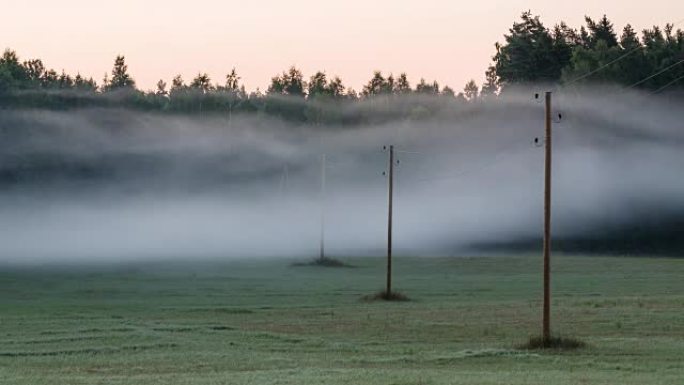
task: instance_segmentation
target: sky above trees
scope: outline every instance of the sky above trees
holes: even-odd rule
[[[99,82],[111,67],[112,58],[119,54],[125,55],[129,69],[139,88],[154,90],[159,78],[172,79],[177,73],[190,80],[200,73],[207,73],[212,79],[220,79],[235,66],[247,89],[266,89],[273,74],[294,65],[309,74],[322,69],[330,76],[339,75],[347,84],[359,91],[376,69],[397,75],[405,71],[414,85],[423,77],[460,90],[470,78],[482,83],[494,52],[494,43],[503,41],[503,36],[523,11],[528,9],[541,16],[548,27],[562,20],[571,25],[583,25],[585,15],[600,18],[605,12],[619,31],[629,22],[637,30],[684,20],[684,1],[667,0],[646,8],[643,2],[628,0],[553,2],[538,0],[522,1],[458,2],[450,0],[390,0],[327,2],[308,0],[263,0],[258,2],[203,0],[191,2],[176,0],[123,0],[105,3],[86,0],[66,0],[59,2],[40,0],[29,2],[10,0],[2,5],[5,17],[0,25],[0,47],[8,47],[20,52],[23,57],[41,57],[48,67],[93,78]]]

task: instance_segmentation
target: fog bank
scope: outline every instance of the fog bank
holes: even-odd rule
[[[0,261],[14,263],[163,259],[287,257],[306,258],[317,256],[322,215],[328,255],[382,255],[385,246],[387,205],[387,154],[382,147],[393,143],[397,150],[394,226],[395,251],[400,255],[462,255],[473,245],[512,243],[540,239],[542,220],[543,150],[533,140],[543,136],[544,108],[529,91],[509,95],[496,101],[474,103],[447,110],[434,108],[431,116],[358,127],[297,126],[261,116],[193,117],[158,115],[114,109],[62,111],[0,110],[1,147],[0,164]],[[675,101],[627,91],[560,90],[554,94],[553,233],[560,239],[609,237],[637,224],[666,222],[684,213],[684,183],[679,175],[684,167],[684,109]],[[325,194],[321,192],[321,154],[327,154]],[[391,112],[395,102],[388,100],[373,107]],[[430,107],[431,100],[423,98],[416,101]]]

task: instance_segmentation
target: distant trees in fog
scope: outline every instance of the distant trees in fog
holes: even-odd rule
[[[173,113],[225,113],[230,117],[235,113],[259,113],[312,124],[329,123],[352,123],[371,120],[370,116],[363,116],[363,109],[354,109],[354,114],[346,107],[361,101],[369,101],[372,106],[381,107],[390,99],[396,103],[402,96],[413,95],[398,111],[402,117],[429,116],[429,109],[435,106],[434,100],[440,100],[439,106],[480,101],[490,99],[518,84],[545,83],[549,84],[612,83],[659,92],[663,90],[684,90],[684,32],[669,24],[662,29],[656,26],[642,31],[641,38],[629,24],[617,35],[611,22],[604,15],[599,21],[585,17],[586,25],[574,30],[562,22],[550,29],[544,26],[539,17],[525,11],[504,37],[504,43],[497,43],[492,65],[486,70],[484,82],[480,88],[474,80],[468,81],[461,93],[422,78],[413,88],[404,72],[396,76],[376,71],[359,92],[345,86],[339,77],[331,77],[319,71],[307,79],[299,69],[293,67],[273,77],[265,93],[259,91],[247,92],[234,68],[222,81],[216,82],[203,72],[187,82],[179,75],[172,79],[170,85],[161,79],[154,91],[140,91],[130,74],[124,56],[117,56],[110,74],[98,85],[94,79],[47,69],[39,58],[21,62],[15,51],[6,50],[0,58],[0,107],[50,108],[61,109],[91,106],[122,107]],[[420,97],[430,97],[433,102],[421,104]]]

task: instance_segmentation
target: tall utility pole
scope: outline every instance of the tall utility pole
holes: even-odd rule
[[[321,202],[320,223],[320,252],[319,256],[320,260],[325,259],[325,214],[326,192],[326,154],[322,154],[321,159],[321,178],[320,195]]]
[[[389,157],[388,180],[388,231],[387,236],[388,240],[387,245],[387,271],[386,292],[387,298],[391,297],[392,273],[392,234],[393,188],[394,158],[394,145],[389,145]]]
[[[551,240],[551,188],[552,160],[552,129],[551,106],[551,92],[545,92],[545,169],[544,192],[544,225],[543,248],[543,319],[542,333],[543,343],[545,346],[551,341],[550,320],[550,262]]]

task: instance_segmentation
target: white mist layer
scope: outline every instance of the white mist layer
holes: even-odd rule
[[[276,120],[234,118],[229,128],[226,120],[182,118],[127,112],[125,118],[107,111],[37,112],[2,112],[5,129],[23,125],[31,134],[12,138],[3,144],[3,153],[24,159],[47,153],[85,164],[105,164],[106,174],[95,178],[53,177],[48,181],[19,181],[0,192],[0,262],[108,261],[162,259],[289,257],[306,258],[318,255],[322,210],[325,224],[326,253],[334,256],[383,254],[386,240],[387,196],[385,171],[388,158],[382,147],[393,143],[397,149],[394,225],[395,250],[399,254],[424,255],[457,255],[470,244],[505,242],[540,237],[542,220],[543,148],[534,145],[534,138],[543,136],[543,107],[525,92],[497,102],[481,103],[439,113],[427,121],[411,120],[358,128],[322,127],[294,127]],[[568,93],[561,90],[556,96],[554,114],[563,113],[560,123],[554,125],[553,230],[559,237],[595,233],[603,226],[639,221],[645,211],[657,216],[684,209],[684,180],[679,175],[684,168],[684,111],[664,99],[632,93],[606,92]],[[327,153],[326,192],[322,200],[320,189],[320,154]]]

